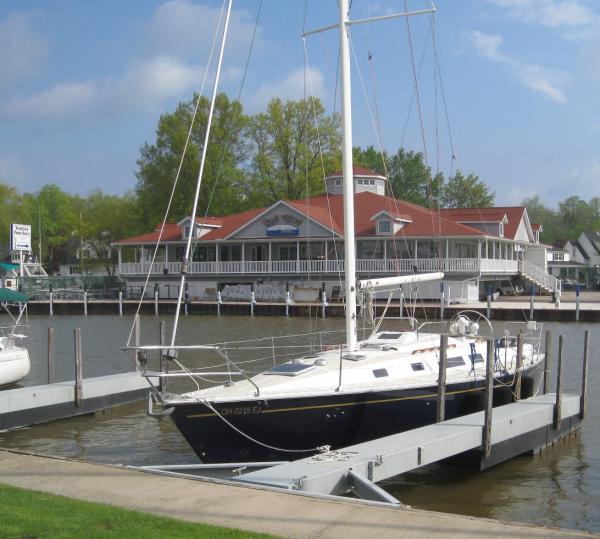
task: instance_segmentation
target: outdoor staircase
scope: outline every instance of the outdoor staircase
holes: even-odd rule
[[[525,260],[519,260],[519,275],[534,285],[541,291],[548,293],[553,293],[557,292],[560,293],[561,287],[561,281],[534,264]]]

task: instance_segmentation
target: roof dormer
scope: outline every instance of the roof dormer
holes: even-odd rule
[[[197,239],[222,226],[220,220],[213,217],[202,218],[196,217],[193,229],[193,238]],[[181,229],[182,235],[181,234],[182,240],[187,240],[190,234],[191,220],[189,215],[176,224]]]
[[[370,220],[376,222],[376,234],[384,236],[389,235],[395,235],[406,224],[412,222],[412,218],[407,215],[398,214],[386,210],[382,210],[371,216]]]

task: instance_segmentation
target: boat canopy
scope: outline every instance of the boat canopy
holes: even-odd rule
[[[5,288],[0,288],[0,302],[23,303],[25,303],[29,300],[25,294],[18,292]]]
[[[11,271],[16,271],[20,269],[20,267],[18,264],[14,264],[6,262],[0,262],[0,270]]]

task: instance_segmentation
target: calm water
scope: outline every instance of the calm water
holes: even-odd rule
[[[581,434],[534,457],[521,457],[481,473],[447,465],[430,466],[382,485],[405,503],[419,508],[600,532],[600,393],[594,389],[600,386],[600,324],[569,324],[546,323],[543,328],[553,330],[556,342],[558,334],[565,335],[565,391],[579,392],[584,331],[590,329],[592,336],[590,375],[589,413]],[[139,465],[196,462],[196,457],[168,419],[146,417],[144,404],[140,404],[110,412],[61,421],[25,429],[0,433],[0,446],[101,462]],[[56,379],[61,380],[73,379],[73,327],[81,327],[84,355],[84,375],[88,377],[131,370],[131,360],[118,348],[126,342],[132,317],[104,316],[57,316],[52,318],[38,316],[30,318],[28,345],[32,361],[32,371],[24,384],[35,385],[46,381],[46,337],[49,324],[56,329]],[[180,341],[191,343],[195,334],[205,343],[320,330],[338,330],[343,328],[343,319],[328,320],[272,317],[233,317],[190,316],[182,319]],[[158,317],[142,317],[142,342],[158,342]]]

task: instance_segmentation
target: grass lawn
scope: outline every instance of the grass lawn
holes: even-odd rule
[[[139,512],[93,503],[16,488],[0,484],[0,538],[5,539],[61,539],[81,538],[88,539],[103,538],[120,539],[141,538],[148,539],[225,538],[229,539],[244,538],[274,538],[270,535],[257,534],[239,530],[186,522]]]

